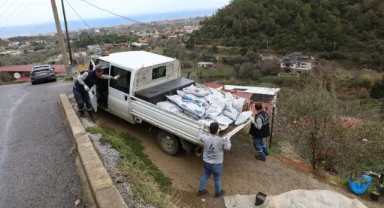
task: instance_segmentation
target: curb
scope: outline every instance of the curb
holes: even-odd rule
[[[93,198],[98,208],[127,208],[126,204],[119,192],[113,183],[95,149],[92,142],[89,137],[86,133],[85,129],[80,121],[68,99],[65,94],[60,94],[60,103],[63,110],[63,117],[68,123],[68,127],[70,135],[73,139],[77,147],[79,155],[82,168],[85,173],[86,179],[92,192]]]

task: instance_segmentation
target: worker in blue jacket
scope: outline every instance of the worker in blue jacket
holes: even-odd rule
[[[75,98],[78,105],[80,116],[84,116],[85,115],[84,111],[86,110],[87,111],[89,115],[91,120],[94,121],[94,113],[93,109],[88,92],[98,81],[100,79],[113,79],[117,80],[121,77],[118,75],[114,77],[113,77],[109,75],[104,75],[104,70],[100,67],[102,66],[97,66],[94,70],[90,70],[82,72],[81,75],[78,76],[76,81],[73,87],[73,93]]]
[[[264,141],[264,138],[269,137],[270,135],[269,114],[266,111],[265,112],[261,103],[256,103],[255,106],[256,111],[256,115],[252,119],[252,124],[249,133],[252,136],[254,145],[255,148],[258,153],[259,154],[254,156],[257,160],[266,161],[266,156],[268,156],[268,150]]]

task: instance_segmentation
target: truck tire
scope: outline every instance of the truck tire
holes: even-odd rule
[[[157,137],[158,146],[159,145],[162,151],[170,155],[175,156],[179,151],[180,144],[178,138],[177,138],[171,134],[163,131],[160,131]]]

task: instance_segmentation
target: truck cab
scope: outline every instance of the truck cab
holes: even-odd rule
[[[131,51],[111,54],[107,56],[100,57],[93,63],[91,63],[92,67],[100,64],[104,70],[104,74],[113,76],[120,75],[120,80],[101,80],[98,85],[91,89],[94,96],[92,103],[95,110],[100,107],[132,123],[135,123],[134,117],[129,113],[131,109],[131,96],[135,96],[135,92],[165,83],[178,78],[181,77],[181,72],[179,60],[143,51]]]

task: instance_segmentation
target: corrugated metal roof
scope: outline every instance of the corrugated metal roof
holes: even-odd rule
[[[254,94],[271,95],[276,95],[280,90],[280,88],[273,88],[255,87],[241,86],[229,85],[225,85],[224,88],[224,90],[237,91]]]
[[[211,83],[204,83],[205,86],[215,89],[220,89],[224,86],[223,85]]]
[[[130,51],[126,52],[114,53],[107,56],[99,57],[100,59],[119,66],[122,67],[135,71],[141,68],[170,62],[174,61],[175,59],[160,55],[144,51]]]
[[[31,65],[20,65],[4,66],[0,67],[0,71],[9,72],[31,72],[32,68],[37,65],[33,65],[29,64]],[[64,65],[53,65],[51,66],[55,68],[55,72],[65,72],[65,68]]]

